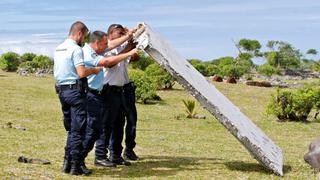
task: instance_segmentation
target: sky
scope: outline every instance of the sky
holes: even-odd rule
[[[182,56],[189,59],[194,58],[206,61],[225,56],[237,56],[237,50],[233,43],[243,38],[259,40],[264,47],[268,40],[279,40],[288,42],[305,53],[308,49],[313,48],[320,51],[320,0],[270,0],[266,1],[258,0],[153,0],[124,0],[120,1],[100,0],[45,0],[0,0],[0,54],[9,51],[13,51],[21,54],[25,52],[33,52],[39,54],[44,54],[52,57],[54,48],[66,38],[71,24],[78,20],[84,22],[91,31],[98,30],[106,31],[109,25],[113,23],[119,23],[131,28],[139,22],[145,22],[164,37]],[[319,54],[316,58],[320,58]]]

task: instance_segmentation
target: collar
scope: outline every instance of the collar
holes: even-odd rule
[[[76,45],[78,45],[76,41],[72,39],[68,38],[67,37],[66,41],[72,43]]]

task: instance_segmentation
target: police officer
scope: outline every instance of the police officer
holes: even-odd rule
[[[83,144],[84,148],[84,157],[91,151],[95,142],[98,138],[103,132],[103,119],[106,108],[108,102],[104,99],[103,92],[103,82],[104,74],[102,71],[98,73],[100,74],[95,74],[88,76],[88,81],[89,89],[87,94],[88,116],[88,122],[87,126],[85,139]],[[111,67],[126,59],[136,53],[138,49],[133,49],[130,51],[114,56],[105,57],[102,55],[108,47],[108,39],[107,34],[101,31],[95,31],[90,34],[89,40],[89,44],[85,44],[83,48],[84,58],[84,62],[86,67],[95,67],[99,66],[106,67]],[[110,162],[107,158],[105,153],[100,155],[95,159],[94,163],[96,166],[111,167],[115,166],[115,164]],[[118,44],[122,44],[123,40],[119,40]],[[116,46],[116,43],[112,44]],[[112,104],[109,105],[112,106]]]
[[[105,117],[106,124],[106,131],[105,136],[101,136],[96,143],[96,157],[100,154],[106,154],[106,147],[110,144],[109,148],[110,152],[110,161],[118,165],[130,165],[130,162],[124,160],[121,156],[122,151],[122,147],[121,143],[123,138],[123,129],[125,121],[124,117],[124,113],[130,112],[131,117],[132,121],[136,121],[136,109],[134,114],[132,110],[128,110],[125,97],[125,87],[132,87],[134,88],[132,83],[130,83],[128,75],[127,66],[129,62],[129,58],[125,61],[122,61],[107,70],[105,74],[104,81],[105,96],[107,103],[111,106],[107,106]],[[112,24],[108,30],[108,34],[109,40],[115,39],[125,35],[126,29],[122,25],[116,24]],[[111,51],[111,55],[116,55],[120,53],[123,53],[130,49],[125,49],[125,44]],[[127,152],[131,152],[131,160],[136,160],[139,158],[134,154],[133,150],[135,143],[131,143],[130,148]],[[127,123],[132,126],[129,134],[134,136],[130,139],[134,141],[135,136],[135,123]],[[129,48],[129,43],[125,43]],[[112,134],[108,133],[112,130]]]
[[[84,23],[78,21],[73,23],[70,29],[68,38],[54,50],[54,76],[56,80],[56,88],[61,104],[64,117],[64,126],[67,132],[67,137],[64,160],[62,171],[74,175],[79,175],[83,174],[87,175],[91,174],[91,171],[87,169],[82,159],[83,141],[86,125],[87,112],[86,97],[86,77],[92,74],[96,74],[101,71],[101,67],[86,68],[84,65],[83,52],[81,46],[84,42],[84,40],[88,33],[88,29]]]

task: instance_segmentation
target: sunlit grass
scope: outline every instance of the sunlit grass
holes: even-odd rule
[[[93,153],[90,153],[86,161],[88,165],[95,172],[89,177],[75,177],[61,173],[60,170],[63,157],[63,149],[65,141],[65,132],[62,121],[62,115],[59,102],[53,87],[54,81],[52,77],[38,78],[31,75],[27,77],[22,77],[12,73],[0,72],[0,90],[1,94],[0,115],[0,126],[4,126],[8,122],[12,122],[14,126],[21,126],[27,128],[26,132],[16,129],[0,128],[0,177],[8,178],[54,179],[105,178],[192,179],[274,179],[280,178],[267,171],[255,160],[249,154],[245,149],[213,116],[196,104],[196,111],[200,114],[205,115],[206,119],[175,118],[185,113],[185,108],[182,100],[193,100],[191,96],[179,86],[175,86],[175,90],[158,91],[163,101],[156,104],[148,105],[137,104],[138,112],[137,146],[135,150],[142,160],[134,163],[129,167],[121,167],[109,169],[97,168],[93,165]],[[221,83],[214,84],[251,119],[278,145],[282,148],[285,160],[285,179],[311,179],[316,177],[304,161],[303,156],[307,149],[309,142],[319,135],[320,123],[315,122],[307,123],[292,122],[284,123],[277,122],[274,118],[265,116],[265,108],[270,95],[276,89],[246,86],[241,84],[233,85]],[[33,158],[49,159],[52,165],[21,164],[16,161],[20,155]]]

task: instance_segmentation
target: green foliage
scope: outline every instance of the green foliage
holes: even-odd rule
[[[22,62],[19,66],[19,68],[22,68],[26,70],[30,73],[34,73],[35,71],[38,67],[38,63],[31,61],[24,61],[26,62]]]
[[[267,108],[267,113],[275,115],[281,121],[287,121],[285,120],[294,121],[306,121],[310,112],[314,108],[319,111],[319,102],[320,93],[319,89],[304,88],[296,90],[289,91],[291,90],[282,90],[278,89],[276,93],[272,95]]]
[[[315,49],[309,49],[306,53],[306,54],[317,55],[318,53],[319,52]]]
[[[268,64],[278,68],[282,68],[287,69],[291,68],[296,69],[300,67],[301,59],[302,55],[299,50],[295,49],[291,44],[285,42],[279,41],[268,41],[267,47],[270,48],[271,51],[265,53],[265,56],[267,59]]]
[[[312,65],[311,69],[315,71],[320,72],[320,61],[316,61],[316,63],[315,61],[313,65]]]
[[[146,76],[147,76],[152,79],[153,83],[156,85],[157,89],[172,89],[172,88],[174,84],[174,80],[172,76],[160,67],[160,65],[156,64],[152,64],[148,66],[145,71]]]
[[[20,58],[21,60],[21,62],[32,61],[37,55],[33,53],[26,53],[22,54]]]
[[[261,47],[261,45],[259,41],[255,40],[245,39],[241,39],[237,45],[240,49],[247,51],[247,52],[258,53]]]
[[[203,62],[201,60],[197,59],[189,59],[188,61],[191,65],[195,66],[196,64],[200,64]]]
[[[143,71],[150,65],[155,63],[153,59],[151,59],[153,58],[149,56],[143,52],[139,52],[139,57],[140,57],[138,61],[134,61],[131,63],[131,67],[135,69],[139,69]]]
[[[194,65],[195,69],[196,69],[204,76],[208,76],[207,65],[206,67],[205,63],[199,63]]]
[[[195,111],[195,101],[193,100],[183,100],[184,106],[185,104],[187,114],[187,118],[193,118],[195,117],[197,113]]]
[[[143,103],[147,103],[148,100],[152,100],[153,98],[157,96],[156,91],[156,87],[152,79],[148,76],[143,71],[134,69],[130,69],[129,74],[130,78],[135,84],[137,86],[136,91],[136,97],[138,101],[142,101]]]
[[[37,64],[37,68],[45,69],[49,69],[53,67],[53,62],[48,56],[42,55],[38,55],[40,56],[36,56],[35,59],[34,57],[32,61]]]
[[[248,58],[252,56],[246,53],[241,54],[238,59],[234,59],[233,57],[224,57],[214,60],[211,62],[215,67],[214,66],[215,74],[216,74],[223,77],[224,76],[226,76],[238,78],[247,73],[249,73],[253,64],[250,58]]]
[[[5,71],[16,71],[18,67],[20,62],[20,58],[19,55],[13,52],[9,52],[2,54],[0,58],[0,69],[4,70]]]
[[[280,70],[276,68],[275,67],[268,64],[263,64],[265,65],[261,65],[257,67],[257,69],[258,73],[266,76],[270,76],[269,77],[275,74],[280,74]]]

